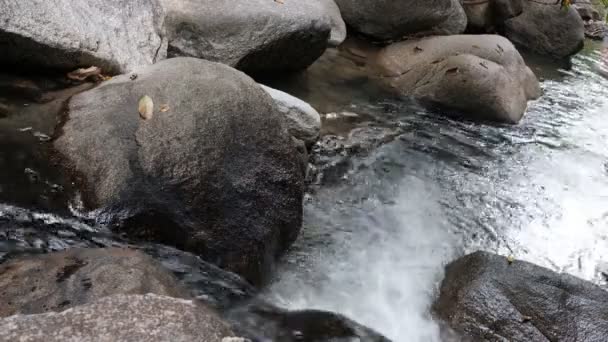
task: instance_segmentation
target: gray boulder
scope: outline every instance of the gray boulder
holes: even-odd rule
[[[312,107],[307,103],[289,94],[263,85],[260,86],[273,98],[279,110],[284,116],[288,131],[294,137],[302,141],[309,146],[315,143],[319,137],[321,126],[321,121],[320,114]]]
[[[181,299],[150,294],[146,295],[119,295],[103,298],[89,304],[80,306],[58,313],[50,313],[34,315],[19,315],[6,318],[0,320],[0,340],[5,341],[49,342],[118,342],[135,341],[220,342],[227,337],[234,336],[227,324],[222,321],[216,313],[200,304]]]
[[[445,34],[455,34],[462,33],[466,27],[466,16],[459,0],[414,0],[406,1],[384,0],[337,0],[336,2],[340,8],[344,21],[354,30],[378,40],[384,41],[389,40],[399,40],[408,35],[428,33]]]
[[[582,49],[584,45],[585,33],[583,20],[574,8],[562,9],[559,4],[547,3],[541,3],[529,1],[523,1],[523,13],[516,17],[505,21],[504,32],[506,36],[515,44],[522,47],[539,54],[560,58],[568,57],[576,53]]]
[[[285,1],[249,0],[220,1],[210,0],[162,0],[166,9],[169,35],[169,56],[184,56],[201,58],[226,64],[249,73],[277,72],[298,70],[306,68],[322,55],[326,48],[332,26],[331,16],[326,13],[326,7],[316,1]]]
[[[267,276],[276,257],[280,256],[297,237],[302,222],[303,170],[296,147],[284,126],[281,115],[271,97],[256,83],[244,74],[225,65],[192,58],[174,58],[137,70],[136,74],[119,76],[92,90],[73,97],[68,106],[69,116],[54,144],[81,186],[87,208],[103,210],[97,216],[131,238],[158,241],[198,254],[204,259],[243,276],[252,283],[258,283]],[[138,100],[145,95],[150,97],[154,105],[143,116],[138,113]]]
[[[539,341],[604,341],[608,335],[608,292],[593,284],[578,278],[565,274],[559,274],[545,268],[521,261],[509,262],[506,257],[483,252],[477,252],[457,260],[447,266],[445,278],[442,282],[440,296],[434,306],[434,310],[439,317],[447,322],[452,328],[475,341]]]
[[[525,112],[528,100],[540,97],[539,83],[532,71],[526,66],[520,54],[508,40],[496,35],[456,35],[454,36],[438,36],[398,43],[386,47],[377,54],[376,63],[383,81],[387,83],[398,93],[414,97],[422,102],[458,111],[462,115],[476,119],[513,123],[517,123]]]
[[[83,1],[61,0],[0,0],[0,63],[5,64],[30,65],[50,68],[71,69],[96,65],[109,74],[126,72],[138,66],[152,64],[166,57],[167,43],[164,32],[164,12],[157,0],[97,0]]]
[[[188,293],[178,285],[173,275],[163,268],[149,256],[137,251],[126,249],[112,248],[108,249],[76,249],[44,255],[22,257],[0,264],[0,318],[17,314],[35,314],[50,311],[60,311],[71,307],[88,303],[103,297],[119,294],[141,294],[152,293],[175,297],[188,297]]]
[[[505,20],[515,17],[521,14],[523,10],[522,0],[500,0],[476,1],[464,1],[463,6],[467,16],[468,24],[467,31],[482,32],[487,32],[496,30],[503,25]]]

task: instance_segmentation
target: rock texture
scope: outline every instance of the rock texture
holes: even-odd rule
[[[285,120],[289,133],[297,139],[302,141],[309,146],[316,142],[320,134],[321,122],[320,114],[312,107],[307,103],[299,99],[284,92],[262,85],[262,87],[273,99],[277,105],[280,112],[284,114]]]
[[[54,145],[81,181],[88,208],[102,208],[99,218],[105,219],[132,238],[159,241],[196,253],[208,261],[239,274],[257,284],[269,273],[275,258],[283,253],[298,235],[302,220],[303,170],[296,147],[284,126],[281,115],[273,101],[259,85],[242,73],[224,65],[191,58],[173,58],[139,70],[134,74],[117,77],[92,90],[73,97],[69,104],[69,117]],[[155,104],[150,120],[139,118],[138,102],[146,94]]]
[[[391,342],[378,333],[351,320],[341,315],[329,312],[315,310],[287,311],[262,302],[256,301],[245,306],[239,307],[227,313],[227,317],[232,324],[237,334],[253,341],[276,341],[287,342],[310,341],[320,342],[347,341],[370,342]]]
[[[399,93],[413,97],[423,102],[458,111],[462,115],[470,118],[511,123],[518,123],[527,108],[527,101],[541,95],[538,81],[533,73],[525,64],[519,53],[507,39],[494,35],[456,35],[454,36],[437,36],[394,44],[380,51],[376,57],[376,63],[383,79]]]
[[[523,10],[522,6],[522,2],[527,0],[490,0],[486,1],[472,0],[463,0],[463,6],[467,17],[468,23],[467,30],[475,32],[491,32],[501,28],[505,20],[515,17],[521,14]]]
[[[326,7],[317,1],[286,1],[248,0],[221,1],[209,0],[162,0],[168,14],[169,48],[169,55],[195,57],[226,64],[249,73],[261,73],[300,70],[309,66],[325,51],[332,26],[332,17],[326,12]]]
[[[408,35],[424,33],[451,34],[462,33],[466,27],[466,16],[459,0],[416,0],[406,1],[384,0],[336,0],[345,22],[356,31],[378,40],[399,40]]]
[[[446,276],[441,287],[441,294],[433,310],[454,329],[475,340],[492,341],[603,341],[608,335],[608,292],[593,284],[566,274],[559,274],[545,268],[521,261],[508,262],[507,258],[483,252],[477,252],[457,260],[446,267]]]
[[[149,294],[150,295],[120,295],[103,298],[90,304],[76,307],[60,313],[50,313],[34,315],[17,315],[0,320],[0,341],[45,342],[121,342],[131,341],[222,342],[223,338],[233,336],[231,330],[212,310],[191,301]]]
[[[17,258],[0,265],[0,318],[17,314],[35,314],[50,311],[59,311],[75,306],[87,303],[103,297],[119,294],[144,294],[149,293],[177,297],[188,297],[188,293],[177,284],[177,280],[150,257],[140,252],[127,249],[109,248],[111,249],[74,249],[63,252]]]
[[[566,10],[561,8],[561,6],[548,1],[542,2],[523,1],[523,13],[516,17],[505,21],[504,33],[515,44],[542,55],[546,55],[558,58],[562,58],[570,56],[578,52],[583,48],[585,35],[583,21],[575,9],[571,7]]]
[[[164,12],[157,0],[97,0],[83,1],[61,0],[0,0],[0,63],[5,64],[30,65],[49,68],[72,69],[94,65],[102,68],[105,73],[117,73],[126,72],[138,66],[152,64],[164,58],[167,50],[167,42],[164,31]]]

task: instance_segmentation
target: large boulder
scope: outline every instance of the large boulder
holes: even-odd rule
[[[422,102],[458,111],[462,115],[477,119],[513,123],[517,123],[525,112],[528,100],[540,96],[539,83],[532,71],[527,67],[519,53],[507,39],[496,35],[456,35],[454,36],[438,36],[398,43],[386,47],[377,54],[376,63],[382,78],[386,82],[398,93],[414,97]]]
[[[287,93],[271,88],[267,86],[261,85],[264,90],[273,98],[280,112],[284,114],[286,123],[289,133],[297,139],[302,141],[309,146],[315,143],[319,137],[321,126],[321,118],[319,113],[309,104]]]
[[[63,252],[17,258],[0,265],[0,318],[16,314],[35,314],[50,311],[59,311],[75,306],[88,303],[103,297],[119,294],[141,294],[152,293],[175,297],[188,297],[188,292],[180,287],[173,275],[163,268],[149,256],[137,251],[126,249],[112,248],[108,249],[74,249]]]
[[[390,40],[399,40],[408,35],[427,33],[450,34],[462,33],[466,27],[466,16],[459,0],[411,0],[407,1],[399,0],[336,0],[345,22],[356,31],[381,41]]]
[[[325,11],[326,7],[316,1],[284,1],[250,0],[217,1],[212,0],[162,0],[166,9],[169,38],[169,56],[185,56],[201,58],[226,64],[249,73],[292,71],[306,68],[322,55],[326,48],[332,25],[330,16]]]
[[[119,295],[103,298],[89,304],[80,306],[58,313],[49,313],[33,315],[16,315],[0,320],[0,341],[52,342],[107,342],[147,341],[212,342],[220,342],[227,337],[234,336],[227,324],[213,311],[198,303],[181,299],[149,294],[147,295]]]
[[[522,5],[523,0],[490,0],[486,1],[472,0],[463,0],[463,6],[467,17],[468,23],[467,30],[477,32],[486,32],[493,31],[502,26],[505,20],[515,17],[521,14],[523,10]]]
[[[152,64],[166,57],[167,43],[164,32],[164,12],[157,0],[97,0],[83,1],[61,0],[0,0],[0,63],[16,64],[20,66],[29,65],[65,69],[74,69],[80,67],[99,66],[105,73],[119,73],[128,71],[138,66]]]
[[[556,273],[550,270],[527,262],[517,261],[510,262],[506,257],[483,252],[477,252],[457,260],[446,267],[446,278],[442,282],[440,296],[434,306],[434,312],[454,329],[476,341],[522,341],[604,341],[608,335],[608,292],[591,283],[569,275]]]
[[[583,20],[574,8],[565,9],[553,1],[538,2],[534,1],[523,1],[523,13],[516,17],[505,21],[504,30],[505,35],[514,43],[538,54],[551,56],[557,58],[562,58],[570,56],[581,50],[584,45],[585,33]]]
[[[296,148],[271,97],[254,81],[244,74],[225,65],[192,58],[173,58],[139,70],[134,74],[116,77],[96,88],[73,97],[68,106],[69,115],[62,129],[63,134],[53,143],[81,185],[86,207],[103,209],[96,217],[117,226],[131,238],[159,241],[196,253],[206,260],[243,276],[254,283],[259,283],[269,272],[275,258],[282,254],[297,237],[301,225],[304,170]],[[138,101],[143,104],[143,115],[138,112]]]

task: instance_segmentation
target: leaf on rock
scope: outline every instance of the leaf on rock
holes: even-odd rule
[[[446,70],[446,74],[453,74],[458,73],[459,69],[458,67],[454,67]]]
[[[92,66],[88,68],[81,68],[73,71],[67,74],[67,78],[71,80],[80,81],[84,81],[89,78],[101,75],[101,71],[100,67]]]
[[[509,265],[513,263],[515,260],[514,256],[510,255],[507,258],[507,263],[508,261]]]
[[[168,104],[163,104],[162,106],[161,104],[159,111],[163,113],[169,111],[170,108]]]
[[[139,101],[138,110],[141,118],[145,120],[147,120],[151,119],[153,115],[154,105],[152,100],[149,96],[145,95]]]

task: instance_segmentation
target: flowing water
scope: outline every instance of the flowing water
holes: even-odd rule
[[[555,65],[529,60],[542,80],[544,96],[531,104],[524,120],[517,126],[492,125],[451,119],[422,108],[408,99],[391,97],[368,76],[364,62],[354,61],[345,51],[330,50],[302,76],[268,82],[308,101],[322,113],[337,112],[324,118],[324,136],[311,157],[310,192],[306,197],[304,224],[300,238],[282,262],[272,283],[261,293],[265,298],[288,308],[315,308],[341,312],[397,341],[441,341],[441,330],[429,311],[446,263],[465,253],[481,249],[509,255],[581,277],[606,287],[608,272],[608,122],[608,52],[596,45],[573,59],[571,67],[562,69]],[[19,115],[0,116],[0,259],[11,253],[32,250],[58,250],[71,246],[94,247],[127,244],[94,223],[94,214],[79,213],[77,197],[54,165],[46,163],[54,119],[48,119],[47,107],[32,107],[20,100],[9,106],[20,106]],[[178,252],[161,247],[142,245],[190,284],[204,289],[213,284],[231,284],[232,280],[213,281],[215,270],[203,269],[192,257],[176,257]],[[214,296],[202,290],[201,297]]]
[[[545,96],[531,104],[524,120],[518,126],[497,126],[450,120],[425,111],[409,103],[398,102],[355,83],[368,83],[364,76],[351,77],[363,68],[336,53],[314,67],[309,73],[323,75],[340,64],[342,79],[317,78],[307,84],[301,82],[282,86],[324,110],[355,112],[376,122],[356,125],[375,128],[397,128],[393,140],[377,148],[340,159],[324,169],[338,174],[322,184],[306,203],[303,233],[265,295],[280,304],[292,308],[317,308],[341,312],[381,332],[395,341],[441,341],[440,328],[429,313],[445,264],[464,253],[480,249],[513,256],[605,285],[608,268],[608,102],[608,79],[601,75],[608,69],[607,51],[591,49],[573,59],[571,68],[558,70],[555,65],[532,65],[542,81]],[[336,103],[332,97],[346,94],[347,102]]]

